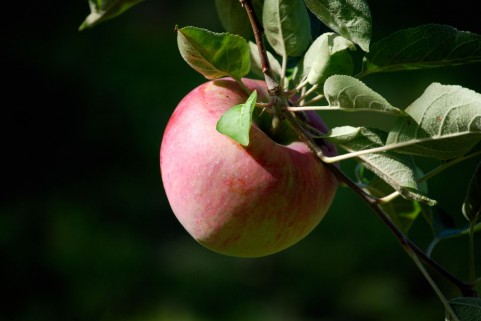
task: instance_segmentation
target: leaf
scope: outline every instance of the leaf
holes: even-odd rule
[[[218,17],[223,27],[226,31],[230,33],[239,35],[247,39],[251,39],[253,34],[251,25],[245,9],[241,4],[239,0],[215,0],[215,4]],[[252,3],[257,16],[262,16],[262,12],[263,0],[252,0]]]
[[[262,69],[261,61],[257,45],[249,40],[250,55],[251,59],[251,71],[258,76],[263,77],[264,75]],[[282,72],[281,66],[276,58],[267,50],[267,55],[269,62],[271,70],[275,76],[279,79]]]
[[[404,116],[406,114],[401,110],[394,107],[385,99],[382,96],[371,89],[358,79],[345,75],[335,75],[328,78],[324,84],[324,94],[329,103],[330,106],[341,108],[346,111],[371,111],[400,116]]]
[[[462,206],[462,210],[463,214],[469,222],[476,222],[481,215],[481,161],[477,167],[473,176],[470,181],[467,194],[465,198]]]
[[[462,226],[457,225],[454,219],[447,213],[443,210],[437,207],[432,211],[431,218],[431,226],[434,236],[432,241],[427,248],[426,253],[430,256],[436,245],[440,242],[444,240],[458,237],[469,234],[470,230],[469,223]],[[481,230],[481,222],[473,227],[475,232]]]
[[[305,3],[311,12],[320,20],[331,29],[359,46],[363,51],[368,52],[371,38],[372,26],[370,10],[366,1],[362,0],[305,0]]]
[[[405,233],[407,233],[416,219],[422,211],[422,205],[417,201],[406,199],[402,197],[397,197],[389,202],[380,205],[384,212],[388,215],[395,225]],[[362,173],[367,171],[361,171],[362,175],[362,180],[365,185],[363,189],[371,195],[375,197],[383,197],[389,195],[394,191],[393,188],[377,176],[366,181],[366,173]],[[362,165],[361,168],[365,168]]]
[[[330,130],[328,134],[324,137],[322,138],[325,138],[335,143],[342,143],[349,142],[355,139],[359,136],[362,135],[362,127],[342,126],[340,127],[335,127]]]
[[[428,87],[424,93],[405,110],[410,116],[398,120],[390,132],[386,144],[396,148],[396,152],[401,152],[430,157],[443,160],[456,158],[464,155],[481,140],[481,95],[471,90],[458,86],[450,86],[433,83]]]
[[[425,203],[432,206],[437,202],[423,195],[416,182],[415,165],[411,156],[399,154],[391,152],[384,152],[382,153],[369,153],[358,156],[359,159],[366,168],[382,179],[405,198]],[[350,126],[334,127],[324,138],[339,145],[341,147],[349,152],[364,150],[383,146],[388,133],[378,129],[361,127],[355,128]]]
[[[311,33],[310,22],[308,12],[302,0],[265,0],[264,4],[262,17],[266,38],[276,53],[283,57],[292,56],[294,57],[303,55],[305,51],[308,47],[312,40]]]
[[[449,301],[450,305],[460,321],[481,321],[481,299],[476,297],[459,297],[453,299]],[[446,315],[446,321],[454,320],[452,316]]]
[[[443,210],[438,208],[432,212],[432,227],[434,235],[437,239],[442,240],[461,236],[469,233],[470,225],[466,224],[462,226],[456,226],[455,220],[447,213]]]
[[[331,32],[320,35],[314,42],[313,42],[305,54],[301,64],[302,75],[301,79],[307,79],[311,85],[320,84],[324,82],[329,76],[336,74],[351,74],[353,70],[353,62],[351,57],[347,50],[355,50],[355,44],[343,37]]]
[[[257,99],[257,92],[254,90],[247,100],[246,103],[237,105],[225,112],[218,121],[216,127],[217,131],[233,139],[244,146],[249,146],[249,135],[252,122],[252,115]]]
[[[366,55],[364,63],[364,74],[376,72],[381,72],[450,66],[481,61],[481,35],[473,33],[461,31],[449,26],[434,24],[430,24],[412,28],[406,29],[398,31],[377,42],[372,44],[370,52]]]
[[[226,76],[230,76],[236,79],[239,79],[247,74],[250,69],[250,51],[247,41],[242,37],[228,33],[215,33],[205,29],[188,26],[180,29],[176,28],[178,45],[182,57],[191,67],[208,79],[214,79]]]
[[[216,9],[220,21],[225,30],[228,32],[242,36],[247,39],[251,37],[252,33],[252,29],[244,8],[240,4],[239,0],[215,0]]]
[[[89,0],[89,4],[91,13],[88,15],[79,28],[80,31],[89,28],[93,27],[102,22],[115,17],[121,14],[130,8],[137,4],[143,0]]]

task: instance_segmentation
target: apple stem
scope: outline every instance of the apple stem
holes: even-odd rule
[[[279,83],[275,79],[272,73],[267,55],[267,53],[263,38],[264,36],[264,29],[262,25],[258,19],[253,7],[251,0],[239,0],[241,4],[245,9],[250,22],[253,27],[253,31],[261,62],[262,71],[265,77],[266,83],[269,91],[271,95],[277,95],[282,91]]]
[[[239,85],[244,92],[248,95],[250,95],[252,93],[250,89],[243,83],[241,79],[236,78],[232,77]]]
[[[273,106],[274,122],[276,117],[281,117],[286,119],[292,126],[300,138],[308,145],[311,150],[324,165],[330,170],[340,183],[345,185],[350,188],[367,203],[371,209],[391,231],[413,260],[419,260],[436,271],[459,289],[463,296],[478,296],[472,284],[467,284],[449,272],[442,266],[427,255],[402,232],[382,209],[377,199],[367,194],[353,181],[334,164],[324,162],[325,157],[317,139],[313,138],[311,134],[302,126],[294,112],[288,111],[289,103],[279,83],[274,78],[271,71],[263,39],[264,34],[264,30],[254,11],[251,0],[239,0],[241,4],[246,10],[254,34],[260,57],[262,69],[270,95],[273,96]]]
[[[283,90],[280,84],[274,77],[271,70],[264,41],[264,29],[255,12],[251,0],[239,0],[241,4],[245,9],[251,25],[252,27],[261,62],[262,72],[263,72],[269,94],[275,99],[283,96]],[[272,105],[273,113],[273,117],[272,124],[273,130],[276,130],[281,121],[281,111],[277,102]]]

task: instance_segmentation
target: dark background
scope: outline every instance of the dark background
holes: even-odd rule
[[[119,17],[90,30],[78,32],[78,27],[90,11],[86,0],[60,2],[9,3],[4,9],[2,35],[2,90],[3,104],[1,121],[0,267],[1,283],[0,320],[124,320],[128,321],[273,320],[373,320],[443,320],[443,307],[416,267],[382,223],[348,189],[340,189],[329,214],[313,233],[295,246],[279,254],[257,259],[241,259],[221,256],[204,249],[189,237],[172,214],[162,188],[158,163],[158,153],[162,134],[169,116],[182,96],[205,80],[183,62],[177,50],[174,26],[194,25],[221,32],[213,1],[146,1]],[[395,30],[433,22],[481,33],[478,13],[469,1],[457,1],[455,5],[439,7],[438,1],[394,1],[370,0],[373,19],[373,39],[377,40]],[[478,64],[425,71],[400,72],[395,77],[384,75],[369,76],[365,81],[396,105],[404,107],[420,95],[429,83],[458,84],[481,93],[480,68]],[[460,164],[431,182],[429,194],[451,213],[460,217],[460,207],[468,179],[476,164],[475,160]],[[441,243],[434,253],[435,257],[457,275],[466,275],[467,239],[461,238]],[[432,235],[421,218],[413,228],[413,237],[424,248]],[[457,292],[434,274],[448,297],[457,296]],[[333,124],[340,119],[327,115],[328,123]]]

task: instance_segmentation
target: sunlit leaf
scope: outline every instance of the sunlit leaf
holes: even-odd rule
[[[262,19],[266,37],[269,43],[278,55],[282,57],[293,56],[302,56],[312,40],[309,16],[306,8],[302,0],[265,0],[263,10],[263,14]]]
[[[371,89],[358,79],[345,75],[335,75],[328,78],[324,84],[324,94],[329,103],[330,106],[342,108],[343,110],[350,111],[373,111],[400,116],[404,116],[406,114],[401,110],[394,107],[382,96]]]
[[[255,90],[247,99],[246,103],[237,105],[225,112],[221,117],[216,126],[217,131],[233,139],[242,145],[245,146],[249,145],[249,135],[252,122],[252,115],[257,99],[257,93]]]
[[[371,38],[372,26],[370,10],[366,1],[362,0],[305,0],[305,3],[311,12],[315,15],[327,26],[334,31],[358,45],[366,52],[368,52]]]
[[[89,4],[91,13],[89,14],[79,28],[79,30],[83,30],[87,28],[90,28],[102,22],[115,17],[121,14],[130,8],[144,0],[89,0]]]
[[[422,207],[419,202],[401,197],[396,197],[396,198],[387,203],[379,205],[387,215],[388,215],[395,225],[405,233],[407,233],[416,219],[422,211]],[[366,179],[366,173],[363,173],[362,182],[364,186],[363,189],[371,195],[380,198],[384,197],[394,192],[394,189],[383,180],[376,176]],[[360,172],[366,172],[365,170]]]
[[[433,83],[428,87],[424,93],[405,110],[411,117],[400,118],[390,132],[386,144],[398,145],[396,151],[431,157],[444,160],[463,156],[481,140],[481,95],[471,90],[458,86],[449,86]]]
[[[383,152],[381,153],[370,153],[357,156],[361,163],[369,170],[378,176],[404,197],[408,199],[423,202],[429,205],[434,205],[436,202],[423,195],[416,182],[415,165],[411,156],[390,152]],[[387,135],[387,133],[378,129],[361,127],[357,128],[346,126],[333,128],[324,138],[335,143],[344,149],[349,152],[372,149],[373,148],[384,146]]]
[[[336,74],[352,74],[353,68],[353,62],[348,50],[355,50],[355,45],[350,41],[343,37],[331,32],[320,35],[311,45],[304,56],[300,64],[300,67],[302,71],[301,79],[307,79],[311,85],[320,84],[324,82],[329,76]]]
[[[449,302],[454,312],[460,321],[481,321],[481,298],[473,297],[459,297],[451,300]],[[446,317],[446,321],[454,321],[454,318],[448,314]]]
[[[398,31],[377,42],[372,44],[370,52],[366,55],[364,63],[364,74],[380,72],[427,68],[455,65],[477,62],[481,62],[481,35],[473,33],[461,31],[449,26],[434,24],[429,24],[413,28],[406,29]]]
[[[249,46],[246,40],[240,36],[227,33],[216,33],[205,29],[190,26],[177,29],[177,36],[178,46],[182,57],[191,67],[208,79],[214,79],[226,76],[230,76],[238,80],[250,71],[250,51]]]

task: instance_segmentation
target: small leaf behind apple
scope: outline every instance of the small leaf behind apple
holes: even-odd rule
[[[244,146],[249,146],[249,135],[252,122],[252,115],[257,99],[257,92],[254,90],[247,100],[246,103],[237,105],[225,112],[221,117],[216,126],[217,131],[233,139]]]

